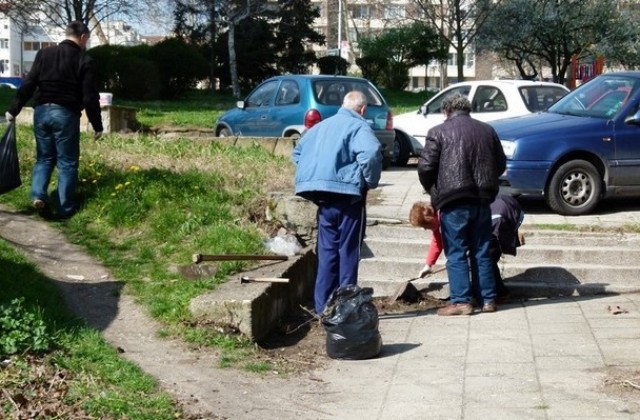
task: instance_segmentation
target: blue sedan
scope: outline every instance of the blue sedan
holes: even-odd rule
[[[515,196],[523,194],[544,196],[549,207],[557,213],[565,215],[579,215],[591,212],[603,197],[640,194],[640,72],[618,72],[600,75],[579,87],[561,99],[546,111],[526,116],[490,122],[497,132],[508,160],[506,172],[501,176],[502,190]]]

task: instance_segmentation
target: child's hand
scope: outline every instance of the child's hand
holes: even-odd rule
[[[419,278],[423,278],[424,277],[428,274],[431,273],[431,266],[427,264],[425,264],[423,268],[420,271],[418,275]]]

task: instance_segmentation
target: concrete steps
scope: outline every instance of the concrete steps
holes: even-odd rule
[[[603,232],[586,232],[537,229],[533,226],[523,226],[527,243],[519,248],[517,257],[503,256],[500,265],[502,275],[513,294],[531,297],[612,293],[623,293],[640,291],[640,234],[624,233],[619,231]],[[403,225],[377,225],[368,227],[362,250],[362,258],[359,271],[360,285],[373,287],[377,296],[390,296],[400,284],[415,277],[422,266],[431,237],[430,232]],[[432,295],[443,298],[449,296],[446,269],[425,279],[413,280],[414,285],[420,289],[429,290]],[[444,267],[446,259],[442,254],[435,267]]]

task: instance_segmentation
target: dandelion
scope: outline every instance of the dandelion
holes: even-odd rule
[[[138,172],[142,169],[140,167],[136,165],[131,165],[133,166],[130,166],[129,170],[133,172]]]
[[[123,184],[119,183],[120,184],[117,184],[115,188],[116,190],[117,191],[123,188],[124,187]]]

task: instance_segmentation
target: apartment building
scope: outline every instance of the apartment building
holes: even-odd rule
[[[65,39],[64,29],[46,24],[34,24],[25,29],[21,27],[8,18],[0,18],[0,77],[7,78],[20,78],[29,71],[39,50],[46,47],[55,45]],[[92,34],[88,48],[108,43],[115,45],[137,45],[145,42],[144,38],[131,26],[121,21],[105,22],[93,29]]]
[[[321,16],[315,20],[314,27],[318,32],[324,34],[327,42],[325,46],[315,46],[318,55],[340,55],[352,65],[351,69],[355,72],[360,71],[355,64],[355,59],[359,57],[358,40],[364,36],[374,36],[386,29],[410,23],[423,17],[421,9],[409,0],[311,0],[313,6],[318,7]],[[410,90],[422,90],[430,88],[441,88],[443,84],[454,82],[457,75],[456,58],[456,51],[450,46],[448,62],[443,65],[436,62],[410,69]],[[472,79],[476,77],[476,55],[472,46],[465,54],[464,75],[466,79]]]

